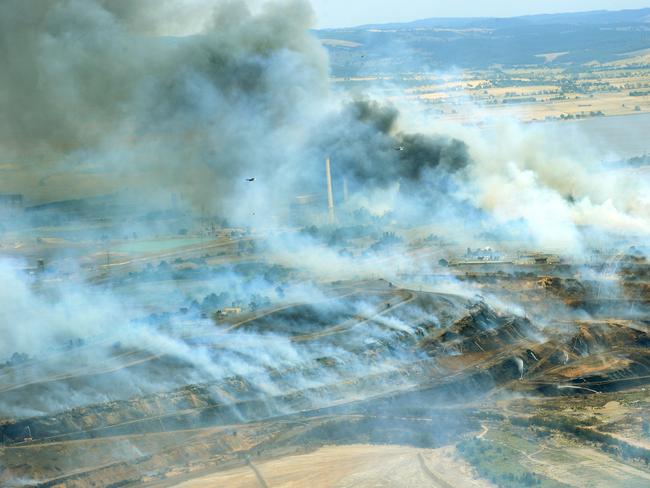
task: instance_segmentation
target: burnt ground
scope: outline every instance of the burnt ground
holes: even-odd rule
[[[216,325],[213,332],[179,336],[181,343],[200,348],[212,364],[248,364],[251,370],[224,368],[222,372],[194,376],[195,361],[123,344],[85,344],[61,354],[0,369],[0,401],[8,413],[0,426],[3,442],[0,478],[6,486],[170,486],[215,471],[226,471],[320,449],[324,446],[395,445],[432,450],[454,446],[456,459],[471,466],[473,477],[504,486],[504,480],[533,477],[545,486],[584,486],[597,470],[586,465],[582,474],[559,478],[546,468],[553,453],[608,459],[627,468],[606,475],[633,485],[643,483],[650,450],[646,424],[650,407],[646,386],[650,378],[650,354],[646,308],[648,304],[646,263],[629,263],[619,273],[616,288],[595,278],[583,279],[578,271],[546,265],[523,270],[453,269],[457,277],[476,287],[477,298],[413,290],[384,282],[353,283],[318,302],[293,304],[238,316]],[[301,353],[295,358],[263,358],[261,352],[278,350],[278,344]],[[523,314],[493,303],[496,296],[526,309]],[[259,349],[242,347],[243,339],[264,345]],[[491,458],[502,460],[484,466],[480,460]]]

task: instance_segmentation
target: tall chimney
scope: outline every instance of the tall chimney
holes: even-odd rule
[[[328,207],[328,215],[329,223],[333,224],[335,220],[334,204],[333,195],[333,187],[332,183],[331,170],[330,158],[329,155],[326,159],[326,169],[327,185]]]
[[[349,196],[348,185],[348,181],[347,177],[344,177],[343,182],[343,195],[344,203],[348,204]]]

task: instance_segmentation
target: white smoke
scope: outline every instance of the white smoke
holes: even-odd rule
[[[109,296],[101,293],[92,293],[72,288],[62,289],[60,295],[51,297],[40,295],[34,290],[36,283],[27,275],[18,269],[18,263],[0,258],[0,281],[2,285],[0,296],[0,333],[2,337],[0,344],[0,358],[5,358],[15,352],[32,353],[40,353],[50,345],[55,347],[73,339],[88,337],[104,333],[124,323],[124,308]]]

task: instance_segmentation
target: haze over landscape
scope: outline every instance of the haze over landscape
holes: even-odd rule
[[[650,7],[638,2],[454,2],[359,2],[208,0],[6,0],[0,4],[0,340],[0,487],[187,487],[230,486],[641,487],[650,484],[650,255]]]
[[[461,0],[454,2],[432,2],[428,0],[410,0],[406,1],[390,0],[359,0],[352,2],[341,0],[312,0],[312,5],[316,15],[316,23],[319,28],[333,28],[375,23],[385,23],[404,22],[427,18],[456,17],[509,17],[539,14],[550,14],[566,12],[582,12],[586,11],[636,9],[647,7],[648,3],[641,0],[529,0],[522,2],[499,0],[487,2],[483,0]]]

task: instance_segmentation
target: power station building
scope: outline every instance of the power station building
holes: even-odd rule
[[[335,209],[334,187],[331,165],[331,160],[328,156],[325,160],[325,192],[317,192],[296,196],[290,204],[290,217],[293,222],[300,225],[311,225],[309,224],[323,225],[327,224],[332,225],[337,221]],[[348,183],[347,178],[342,178],[342,183],[343,203],[347,204],[349,196]]]

